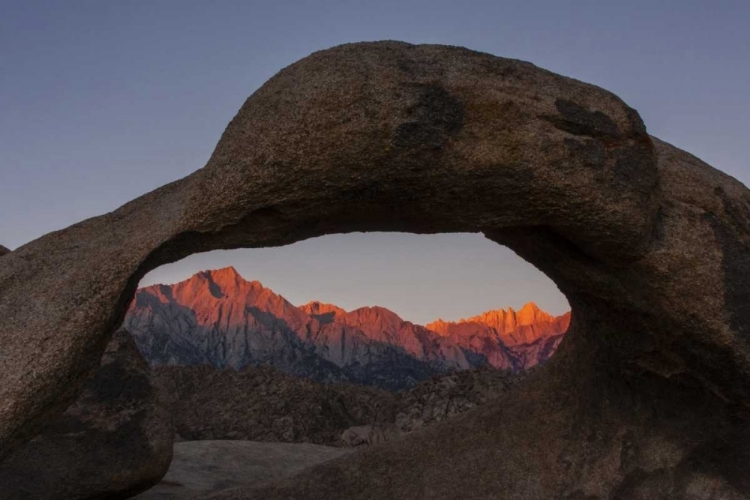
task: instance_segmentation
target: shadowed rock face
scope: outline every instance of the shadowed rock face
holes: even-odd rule
[[[128,332],[120,330],[112,337],[93,380],[89,383],[74,404],[48,425],[45,431],[0,463],[0,497],[4,500],[52,500],[64,498],[70,500],[127,498],[147,489],[159,481],[166,472],[171,461],[174,432],[167,397],[151,376],[149,369]]]
[[[1,245],[0,246],[0,257],[10,252],[11,251],[7,248]]]
[[[513,498],[736,498],[750,494],[750,433],[748,405],[750,370],[750,193],[745,186],[684,152],[648,136],[638,114],[609,92],[523,63],[452,47],[384,42],[346,45],[313,54],[280,72],[248,99],[224,133],[206,167],[107,214],[40,238],[4,256],[0,268],[0,444],[4,455],[38,432],[44,423],[64,410],[96,365],[109,335],[119,326],[140,278],[149,270],[196,252],[220,248],[275,246],[327,233],[370,230],[424,232],[475,231],[511,248],[546,273],[567,297],[572,309],[571,326],[552,361],[497,403],[346,460],[330,462],[273,489],[257,493],[257,498],[367,498],[375,491],[388,498],[488,498],[503,492]]]

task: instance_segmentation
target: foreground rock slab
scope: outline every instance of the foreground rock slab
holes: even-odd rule
[[[100,368],[74,404],[62,415],[49,424],[46,430],[0,464],[0,500],[47,500],[63,499],[70,500],[127,498],[156,484],[166,472],[172,456],[173,433],[170,415],[163,392],[151,379],[148,367],[140,355],[131,336],[126,331],[119,331],[113,336],[102,359]]]
[[[158,485],[135,497],[135,500],[176,500],[188,498],[203,498],[207,495],[238,487],[252,488],[263,486],[271,481],[294,475],[306,468],[343,456],[347,456],[352,450],[310,444],[268,443],[248,441],[188,441],[175,444],[173,461],[166,475]]]
[[[368,449],[349,460],[335,460],[256,495],[268,499],[460,498],[685,499],[741,498],[750,496],[750,222],[750,192],[744,185],[684,152],[649,136],[639,114],[610,92],[521,62],[453,47],[383,42],[346,45],[318,52],[280,71],[243,104],[203,169],[134,200],[115,211],[47,235],[4,256],[0,262],[0,457],[12,453],[70,405],[98,364],[109,336],[120,326],[141,277],[151,269],[194,253],[223,248],[279,246],[319,235],[357,231],[476,232],[509,247],[549,276],[567,297],[572,309],[571,326],[552,361],[501,400],[401,440]]]

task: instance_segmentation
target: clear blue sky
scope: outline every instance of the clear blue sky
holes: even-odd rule
[[[314,51],[347,42],[386,39],[457,45],[532,62],[545,68],[608,88],[638,110],[652,133],[692,153],[750,185],[750,0],[558,1],[306,1],[63,1],[1,0],[0,5],[0,242],[12,249],[48,232],[114,209],[132,198],[203,167],[226,125],[248,95],[281,68]],[[200,269],[232,264],[249,279],[258,279],[296,303],[318,298],[348,307],[376,303],[390,307],[412,321],[428,321],[437,316],[453,319],[500,306],[519,306],[529,299],[556,313],[568,307],[552,283],[509,251],[473,235],[422,236],[386,234],[327,236],[281,249],[226,252],[198,256],[152,272],[147,282],[179,280]]]

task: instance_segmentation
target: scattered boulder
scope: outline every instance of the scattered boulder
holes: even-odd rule
[[[207,495],[238,487],[252,488],[264,486],[273,480],[291,476],[308,467],[347,455],[354,450],[335,448],[305,443],[300,444],[278,443],[268,443],[245,441],[188,441],[174,444],[174,457],[167,473],[159,484],[135,497],[134,500],[182,500],[188,498],[203,498]]]
[[[150,270],[197,252],[225,248],[277,246],[320,235],[355,231],[476,232],[510,248],[547,274],[567,297],[572,309],[571,325],[553,359],[500,399],[416,433],[313,468],[244,498],[362,499],[377,496],[385,498],[481,499],[504,495],[515,498],[689,498],[694,500],[750,497],[750,191],[739,182],[678,149],[649,136],[639,114],[608,91],[516,61],[454,47],[378,42],[345,45],[316,53],[282,70],[249,98],[226,129],[207,165],[193,174],[147,194],[110,213],[46,235],[4,256],[0,272],[0,456],[12,453],[70,405],[95,369],[108,338],[120,325],[141,277]]]
[[[172,455],[173,434],[169,412],[163,390],[151,379],[147,365],[138,352],[130,335],[122,329],[114,335],[103,356],[100,368],[73,405],[62,415],[50,423],[42,433],[0,463],[0,496],[3,500],[54,499],[78,500],[108,498],[127,498],[147,489],[160,480],[169,466]]]

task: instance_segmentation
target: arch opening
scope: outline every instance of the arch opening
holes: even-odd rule
[[[323,382],[346,381],[395,390],[410,388],[421,380],[459,370],[485,367],[519,373],[548,361],[560,343],[571,319],[566,300],[549,279],[509,250],[475,234],[410,235],[401,233],[360,233],[316,238],[292,246],[203,254],[160,269],[143,279],[122,325],[134,336],[146,359],[153,365],[186,365],[207,364],[215,367],[240,369],[252,365],[265,365]]]

